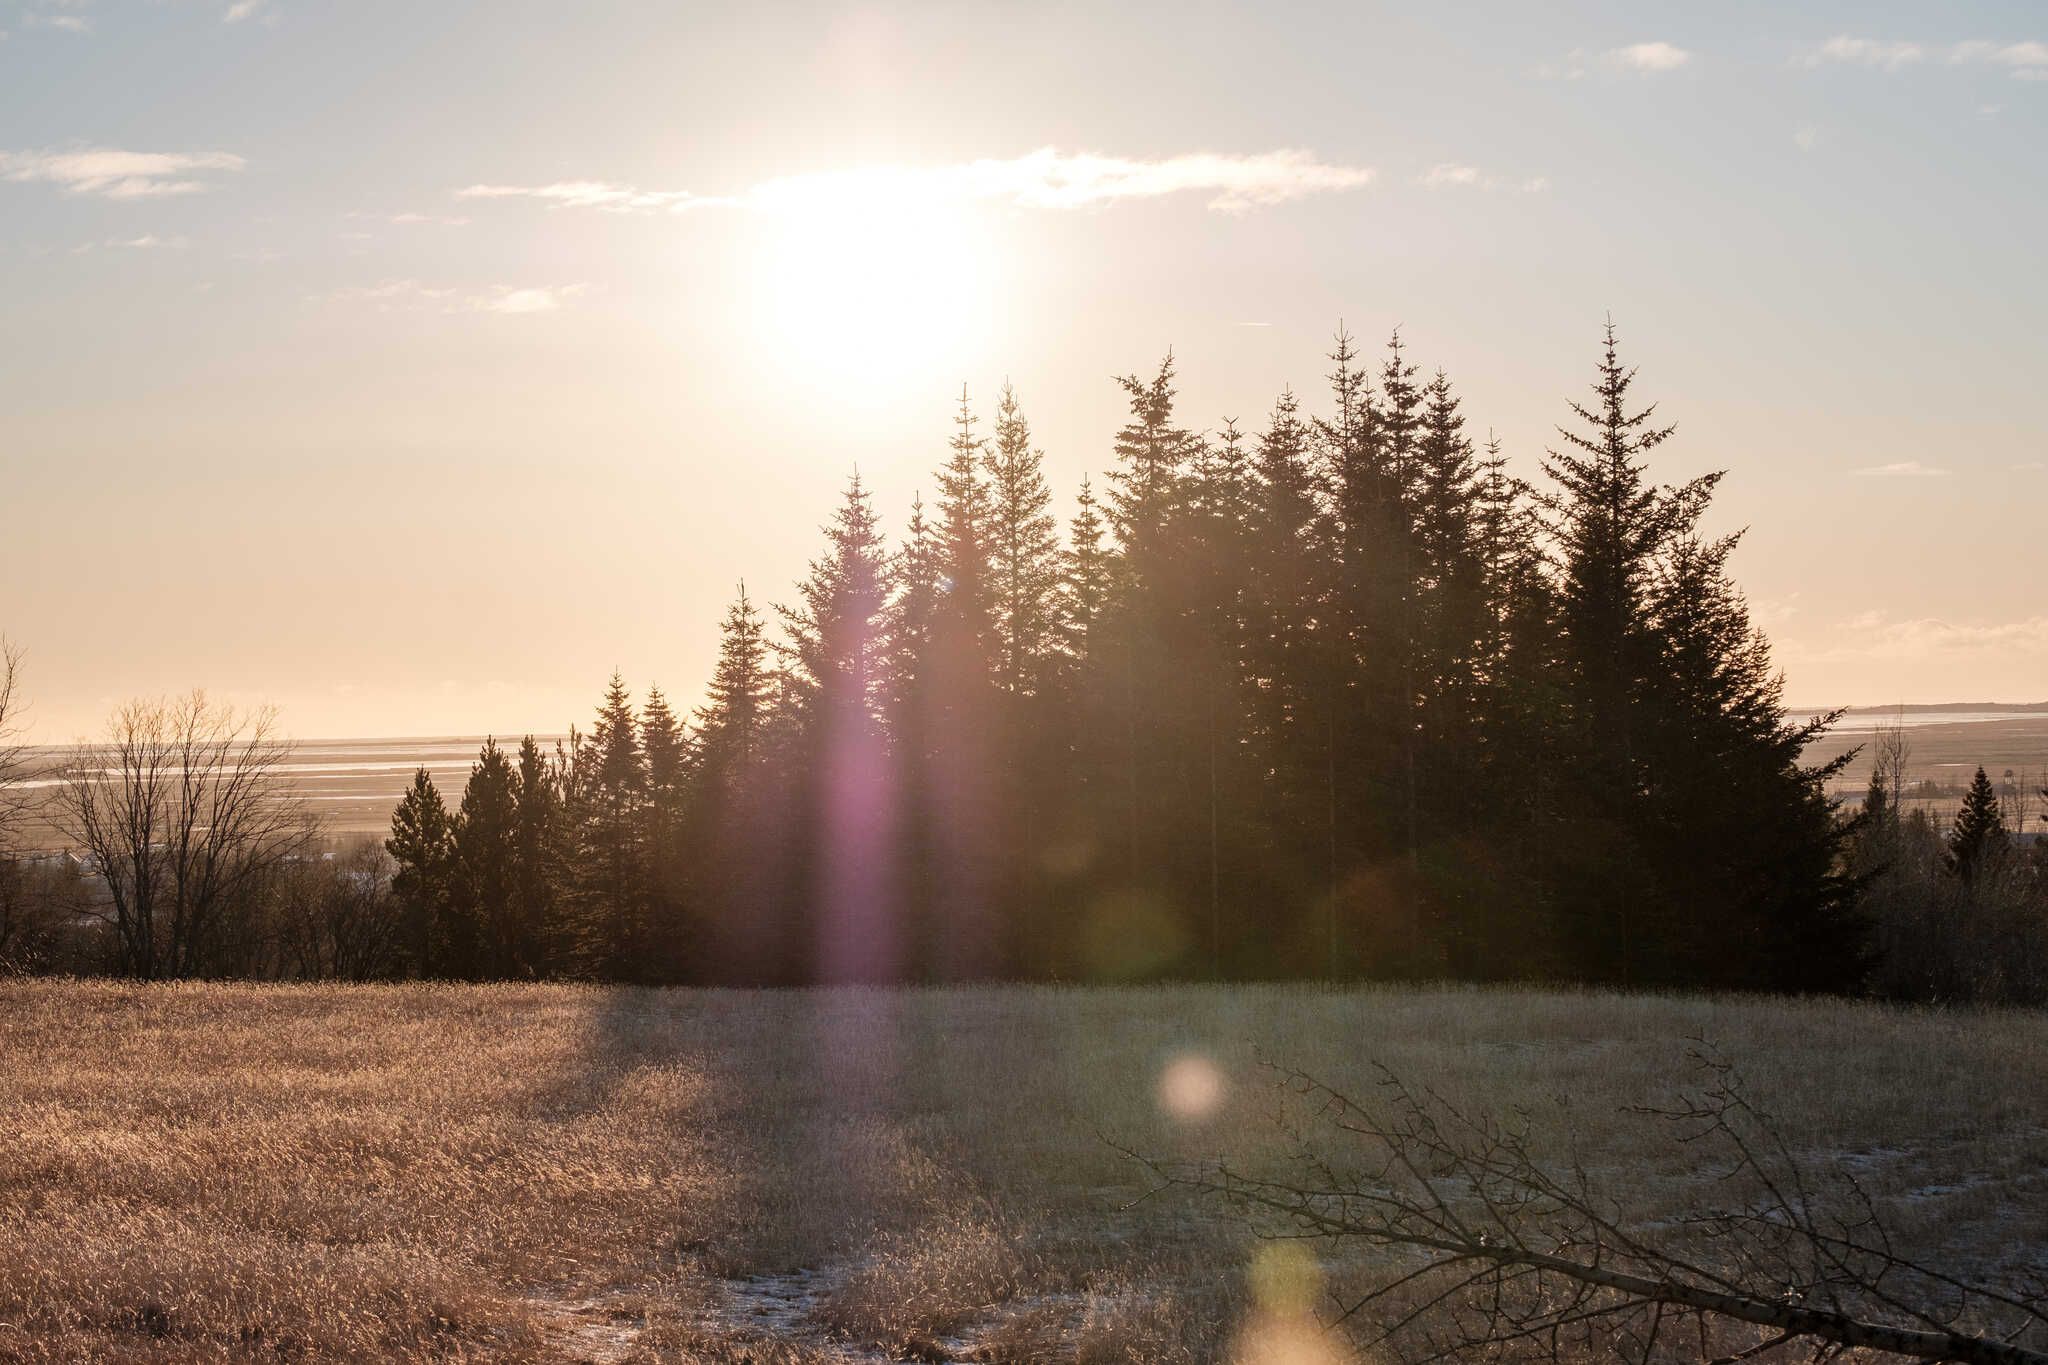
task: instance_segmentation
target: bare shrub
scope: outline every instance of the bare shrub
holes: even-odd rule
[[[298,858],[279,867],[268,896],[279,945],[280,967],[285,974],[308,980],[370,981],[396,976],[404,964],[402,911],[391,891],[392,859],[379,843],[366,840],[324,858]]]
[[[104,881],[106,902],[89,910],[112,928],[119,971],[142,980],[218,974],[244,967],[257,950],[247,930],[258,898],[276,868],[309,849],[313,831],[302,804],[278,773],[290,749],[276,737],[275,711],[239,712],[195,692],[172,701],[132,701],[114,714],[107,741],[82,753],[58,796],[59,823]]]

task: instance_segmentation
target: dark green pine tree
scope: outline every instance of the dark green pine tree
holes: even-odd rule
[[[998,678],[1003,689],[1015,696],[1034,696],[1049,686],[1055,667],[1062,563],[1056,523],[1051,511],[1051,492],[1043,473],[1043,453],[1032,446],[1030,429],[1011,386],[1005,384],[999,401],[994,441],[986,456],[984,470],[989,492],[989,545]]]
[[[1980,767],[1976,771],[1946,839],[1945,867],[1948,873],[1967,885],[1973,884],[1997,863],[2007,849],[2009,838],[1997,793],[1984,768]]]
[[[880,732],[888,684],[886,615],[891,577],[889,559],[870,497],[857,472],[851,478],[833,522],[826,528],[827,552],[812,564],[794,605],[777,607],[790,639],[780,649],[788,665],[786,701],[801,732],[817,737],[828,724]]]
[[[1673,490],[1649,482],[1644,457],[1671,436],[1673,428],[1654,425],[1654,405],[1631,411],[1629,393],[1635,372],[1621,363],[1610,322],[1592,405],[1570,404],[1585,431],[1559,427],[1566,447],[1548,452],[1544,467],[1554,486],[1545,499],[1559,561],[1557,617],[1564,685],[1561,744],[1574,815],[1568,841],[1553,848],[1573,866],[1557,871],[1556,884],[1579,883],[1568,905],[1562,907],[1578,975],[1627,984],[1655,971],[1656,946],[1668,937],[1668,908],[1653,880],[1639,818],[1652,777],[1646,761],[1658,678],[1658,652],[1647,601],[1658,556],[1695,526],[1720,476],[1709,474]]]
[[[1099,634],[1113,585],[1113,556],[1106,542],[1106,523],[1089,479],[1084,476],[1077,499],[1077,509],[1069,527],[1068,546],[1063,556],[1060,607],[1060,637],[1068,668],[1087,668],[1099,653]]]
[[[614,671],[590,733],[582,737],[576,755],[576,820],[579,850],[576,885],[581,958],[586,968],[608,979],[635,979],[646,965],[647,881],[644,808],[647,796],[646,771],[637,721],[623,678]]]
[[[1726,567],[1739,535],[1707,541],[1688,535],[1663,551],[1649,596],[1659,679],[1644,745],[1654,783],[1639,800],[1638,829],[1656,867],[1668,920],[1661,942],[1644,943],[1644,962],[1671,984],[1791,991],[1855,989],[1865,966],[1863,929],[1852,911],[1856,882],[1846,874],[1848,828],[1827,788],[1850,756],[1807,767],[1800,757],[1837,717],[1833,713],[1795,724],[1782,705],[1782,679]]]
[[[1269,836],[1281,852],[1273,871],[1280,884],[1262,902],[1276,909],[1322,900],[1332,844],[1327,711],[1332,665],[1327,634],[1330,590],[1320,483],[1314,464],[1313,433],[1290,389],[1279,397],[1257,449],[1247,539],[1244,670],[1248,683],[1250,744],[1265,781],[1261,804]],[[1310,923],[1269,923],[1261,946],[1269,951],[1257,967],[1270,972],[1321,968],[1323,956],[1307,952],[1319,929]]]
[[[999,831],[1000,886],[995,894],[1006,926],[1012,969],[1023,963],[1045,972],[1056,962],[1045,926],[1031,910],[1043,897],[1044,848],[1053,813],[1062,805],[1060,789],[1070,783],[1071,710],[1062,681],[1064,658],[1061,648],[1063,559],[1043,463],[1013,387],[1006,383],[999,398],[994,433],[982,469],[989,489],[989,548],[995,679],[1001,692],[990,736],[999,776],[994,825]]]
[[[780,858],[790,875],[791,941],[797,945],[792,974],[815,981],[895,980],[903,966],[894,860],[895,806],[885,732],[889,677],[887,607],[892,568],[870,497],[856,472],[827,531],[828,545],[798,588],[798,602],[778,608],[785,623],[783,686],[776,705],[788,713],[796,782],[789,799],[806,823]]]
[[[395,809],[385,847],[396,865],[391,887],[401,909],[403,950],[409,955],[413,972],[423,976],[441,976],[447,973],[435,950],[447,912],[454,852],[451,816],[426,767],[417,768],[412,784]]]
[[[517,778],[508,756],[488,738],[470,774],[453,829],[454,871],[448,932],[443,945],[452,974],[472,979],[499,979],[534,975],[534,946],[523,941],[517,911],[518,857]]]
[[[1436,765],[1459,761],[1450,752],[1472,737],[1487,619],[1486,567],[1479,523],[1483,505],[1482,471],[1449,380],[1440,369],[1424,392],[1425,405],[1417,461],[1415,535],[1418,562],[1417,647],[1422,736],[1436,752]],[[1459,784],[1471,782],[1476,754],[1467,754]],[[1460,820],[1474,813],[1463,809]]]
[[[989,675],[993,633],[991,617],[990,548],[991,501],[983,473],[986,445],[975,432],[976,423],[964,385],[946,463],[938,473],[938,565],[942,590],[936,630],[938,644],[949,668],[961,675],[950,683],[963,688],[977,685]]]
[[[559,770],[530,734],[523,739],[516,759],[516,837],[513,905],[516,940],[522,945],[522,963],[528,975],[547,976],[560,970],[564,957],[566,928],[561,919],[560,889],[565,875],[566,836]]]
[[[764,623],[742,582],[721,626],[718,658],[704,704],[694,712],[698,779],[689,812],[687,844],[693,879],[691,960],[684,964],[686,980],[755,982],[784,979],[778,960],[793,950],[779,939],[772,909],[776,901],[778,845],[787,831],[772,802],[770,712],[775,680]]]
[[[1108,649],[1101,652],[1093,684],[1109,727],[1100,733],[1120,741],[1121,808],[1118,835],[1124,879],[1131,888],[1159,888],[1179,812],[1166,809],[1191,774],[1176,771],[1185,755],[1178,741],[1191,730],[1195,705],[1186,671],[1175,657],[1187,608],[1186,503],[1190,471],[1201,442],[1177,423],[1174,357],[1169,352],[1150,379],[1128,374],[1118,379],[1129,404],[1129,418],[1116,435],[1108,518],[1116,541],[1109,609],[1099,626]]]
[[[763,756],[763,738],[773,687],[771,664],[763,619],[752,604],[743,581],[722,623],[718,658],[705,704],[694,712],[700,763],[719,782],[745,781]]]
[[[907,762],[921,764],[929,755],[932,674],[943,584],[942,547],[920,495],[913,499],[902,548],[894,566],[894,591],[887,608],[886,678],[886,710],[895,747]]]
[[[992,975],[1008,955],[994,906],[1000,856],[998,699],[990,556],[991,498],[982,472],[987,452],[963,388],[947,462],[938,474],[938,591],[925,690],[927,761],[913,788],[904,792],[909,842],[920,854],[930,901],[918,935],[929,973],[950,980]]]
[[[684,922],[689,889],[689,861],[683,844],[695,754],[680,720],[657,686],[651,687],[641,713],[640,732],[646,787],[642,810],[648,976],[667,981],[680,980],[686,951]]]

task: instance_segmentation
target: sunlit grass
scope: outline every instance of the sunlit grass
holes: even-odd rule
[[[705,1322],[726,1276],[830,1267],[845,1273],[820,1317],[846,1336],[900,1347],[993,1321],[984,1349],[1035,1360],[1056,1340],[1085,1358],[1202,1359],[1260,1325],[1251,1294],[1254,1243],[1231,1222],[1171,1200],[1134,1201],[1145,1181],[1105,1138],[1150,1151],[1256,1159],[1275,1141],[1258,1053],[1362,1091],[1375,1060],[1476,1108],[1529,1107],[1544,1141],[1561,1141],[1568,1122],[1598,1179],[1649,1216],[1674,1206],[1702,1175],[1624,1105],[1665,1098],[1681,1081],[1688,1039],[1707,1036],[1740,1065],[1803,1152],[1874,1155],[1864,1173],[1912,1243],[1957,1258],[1998,1260],[2047,1244],[2048,1017],[1909,1012],[1856,1004],[1437,990],[983,988],[908,992],[639,992],[552,986],[303,988],[15,982],[0,993],[0,1358],[348,1358],[445,1353],[551,1360],[566,1352],[534,1300],[629,1290],[648,1326],[636,1349],[655,1354],[714,1351]]]

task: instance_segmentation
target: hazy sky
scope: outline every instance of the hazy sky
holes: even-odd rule
[[[1800,703],[2048,697],[2048,421],[2041,413],[2048,292],[2048,13],[2033,5],[1268,5],[862,7],[348,0],[0,0],[0,628],[26,650],[40,736],[92,733],[119,698],[195,686],[279,706],[298,735],[557,730],[587,714],[612,666],[694,701],[735,579],[785,601],[848,470],[858,463],[893,528],[941,458],[960,384],[984,407],[1006,376],[1017,385],[1065,507],[1082,472],[1105,468],[1122,405],[1110,377],[1179,356],[1187,421],[1260,423],[1284,383],[1319,405],[1329,336],[1340,320],[1375,345],[1397,324],[1424,366],[1442,364],[1525,472],[1589,378],[1606,312],[1679,435],[1657,453],[1664,478],[1728,468],[1716,524],[1752,528],[1736,563]]]

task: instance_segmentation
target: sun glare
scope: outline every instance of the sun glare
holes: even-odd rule
[[[958,350],[986,288],[982,245],[970,207],[898,172],[872,170],[808,177],[763,187],[758,197],[760,225],[754,260],[753,313],[763,346],[802,365],[808,377],[848,396],[888,390]]]

